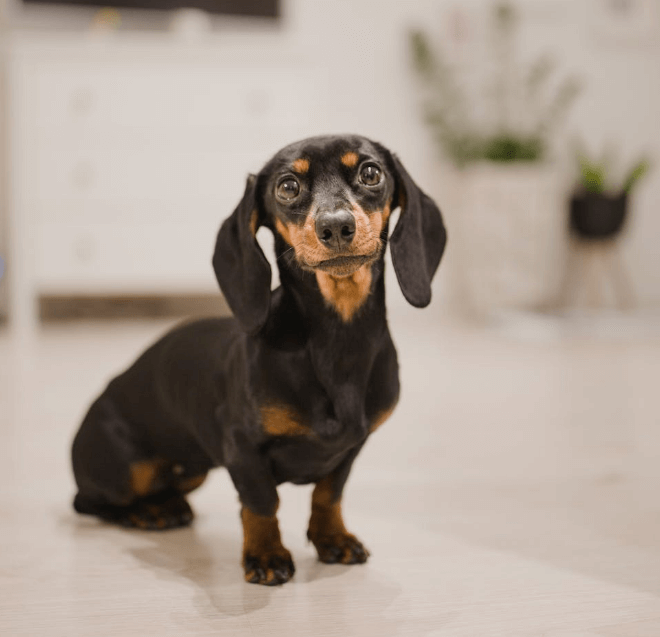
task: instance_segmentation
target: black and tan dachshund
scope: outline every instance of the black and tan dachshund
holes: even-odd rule
[[[431,282],[445,247],[446,233],[438,207],[413,181],[397,157],[382,146],[359,136],[324,136],[297,142],[278,152],[257,176],[250,176],[241,202],[219,231],[213,261],[214,271],[235,317],[201,320],[175,328],[143,353],[129,369],[111,381],[87,413],[73,444],[72,459],[78,490],[74,503],[75,510],[130,527],[164,529],[190,524],[193,514],[185,495],[202,484],[210,468],[226,466],[239,495],[244,536],[243,561],[246,581],[269,585],[286,583],[295,572],[290,552],[282,545],[277,517],[279,483],[314,484],[308,534],[322,562],[365,563],[369,552],[344,526],[341,510],[342,492],[353,462],[370,434],[384,422],[397,404],[399,389],[397,355],[386,322],[384,259],[390,213],[400,206],[400,218],[390,239],[393,264],[404,297],[415,307],[425,307],[431,300]],[[271,269],[255,237],[258,227],[267,226],[273,233],[282,286],[271,292]]]

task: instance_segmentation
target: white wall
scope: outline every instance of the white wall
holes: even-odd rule
[[[5,89],[5,70],[3,62],[4,58],[4,44],[3,5],[0,4],[0,253],[6,265],[8,243],[7,234],[7,205],[8,201],[7,186],[6,154],[4,150],[6,146],[6,122],[7,114],[3,97]],[[7,314],[8,285],[6,272],[0,280],[0,318],[4,318]]]

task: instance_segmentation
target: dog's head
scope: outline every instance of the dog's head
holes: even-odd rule
[[[394,209],[401,207],[400,218],[390,240],[394,268],[404,296],[415,307],[425,307],[431,300],[431,282],[445,247],[446,235],[440,212],[434,202],[419,189],[396,156],[380,145],[358,136],[329,136],[311,138],[285,147],[270,160],[258,175],[249,177],[243,198],[234,212],[223,224],[218,235],[213,264],[220,286],[234,314],[248,332],[257,332],[265,323],[269,312],[271,269],[256,240],[257,228],[262,225],[269,227],[287,246],[288,262],[304,270],[320,271],[335,277],[348,277],[361,268],[368,267],[382,256],[386,242],[389,216]]]

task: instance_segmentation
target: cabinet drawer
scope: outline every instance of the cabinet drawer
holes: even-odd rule
[[[192,129],[213,126],[296,126],[317,122],[324,105],[318,90],[310,91],[310,87],[319,87],[319,77],[310,70],[302,69],[292,74],[288,68],[226,68],[214,66],[189,68],[184,65],[140,62],[133,65],[105,63],[90,65],[53,62],[40,64],[28,69],[28,78],[33,86],[31,98],[34,102],[34,125],[47,133],[62,127],[70,131],[95,129],[101,132],[121,128]]]
[[[30,190],[26,197],[38,220],[51,221],[58,219],[86,222],[91,220],[123,222],[127,221],[194,220],[204,210],[214,210],[216,216],[227,216],[241,198],[248,172],[264,160],[249,153],[237,153],[233,158],[220,151],[155,152],[151,148],[113,150],[94,149],[87,152],[43,152],[35,158]]]
[[[211,264],[211,260],[217,232],[216,224],[187,223],[139,224],[60,224],[43,223],[37,228],[35,274],[40,291],[48,293],[108,294],[113,293],[203,293],[217,291],[217,286]]]

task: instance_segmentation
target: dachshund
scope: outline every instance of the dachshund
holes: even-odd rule
[[[289,581],[295,570],[290,552],[282,544],[277,517],[279,483],[315,484],[307,534],[323,563],[365,563],[369,551],[344,525],[341,508],[342,493],[353,462],[370,435],[390,416],[399,398],[398,358],[386,321],[384,259],[391,213],[400,207],[400,217],[389,240],[394,270],[405,299],[415,307],[426,307],[431,301],[431,282],[445,248],[447,236],[439,208],[414,182],[398,158],[380,144],[355,135],[314,137],[289,145],[277,153],[257,175],[249,175],[242,200],[220,228],[211,264],[234,317],[200,319],[175,328],[146,350],[130,368],[112,380],[90,408],[73,441],[72,462],[78,492],[74,500],[74,510],[129,527],[160,530],[188,525],[194,516],[185,496],[203,483],[210,468],[225,466],[239,495],[244,538],[242,560],[246,582],[275,585]],[[281,285],[271,292],[271,268],[255,237],[261,225],[272,231]]]

